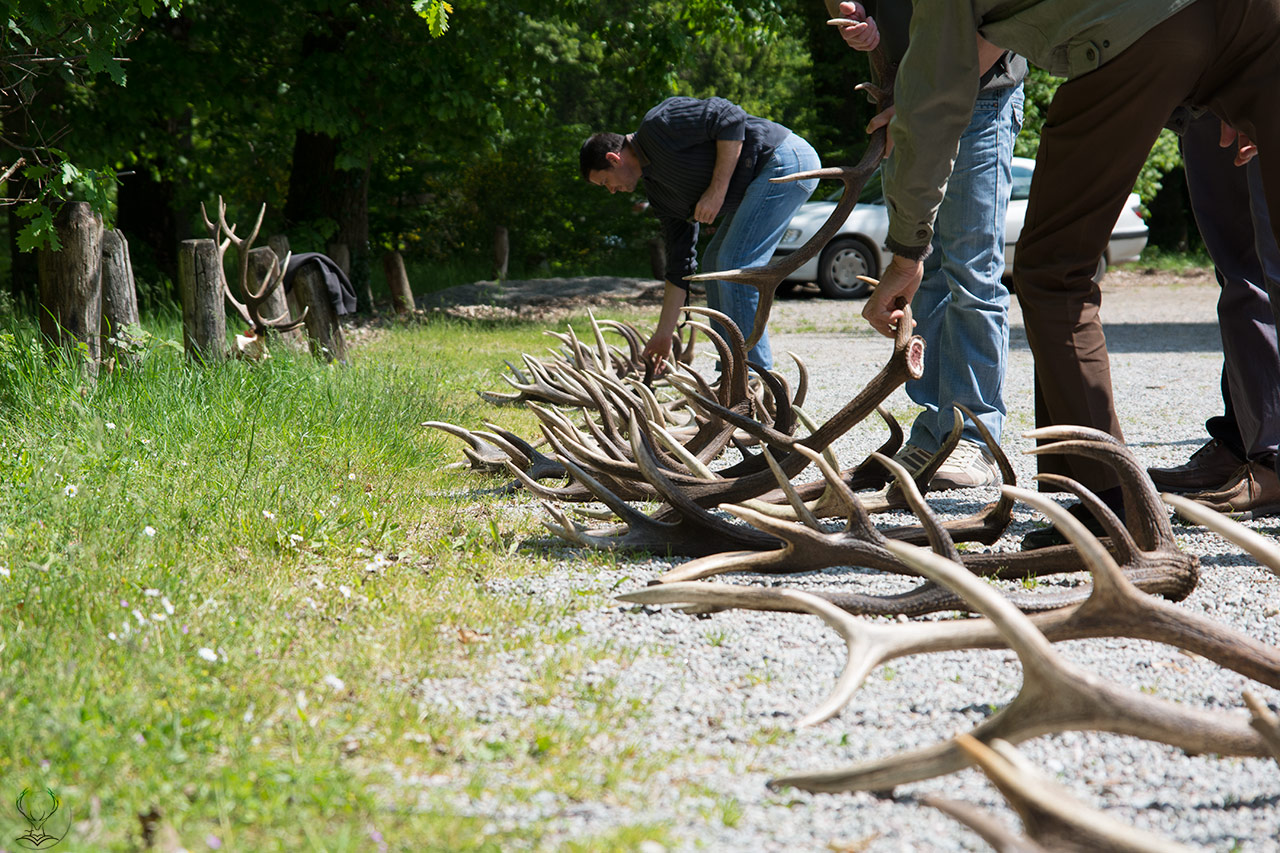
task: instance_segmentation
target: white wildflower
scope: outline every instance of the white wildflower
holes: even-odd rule
[[[163,613],[152,613],[151,618],[153,621],[160,622],[166,621],[168,617]]]
[[[132,610],[132,614],[137,620],[139,625],[143,625],[147,624],[146,618],[141,612],[141,611],[136,608]]]
[[[344,681],[340,678],[332,674],[328,674],[323,678],[323,682],[328,686],[335,691],[344,691],[346,686]]]
[[[340,585],[338,588],[341,595],[345,598],[349,599],[352,595],[352,591],[350,587],[345,585]]]
[[[296,545],[301,542],[302,542],[304,537],[300,535],[295,533],[296,534],[290,534],[289,539],[292,544]]]
[[[265,519],[269,520],[273,520],[276,518],[275,514],[268,510],[262,510],[262,515]]]
[[[356,480],[356,476],[353,472],[348,474],[348,480],[352,481]]]
[[[329,499],[329,505],[332,507],[337,507],[340,502],[340,499],[338,495],[332,495]]]
[[[7,567],[0,566],[0,575],[7,579],[11,577],[10,571]]]
[[[107,636],[113,642],[119,640],[115,632],[109,632]]]
[[[75,497],[78,493],[78,487],[73,484],[68,484],[63,490],[65,496],[70,498],[71,497]]]
[[[197,654],[206,661],[211,662],[217,662],[217,655],[211,648],[203,647],[198,650]]]
[[[149,525],[144,527],[143,534],[149,537],[155,537],[157,530],[153,527]]]
[[[148,588],[143,591],[144,595],[148,597],[160,597],[160,590],[153,588]]]
[[[168,615],[172,615],[176,612],[174,606],[167,597],[161,597],[161,603]]]
[[[116,424],[112,422],[105,422],[105,426],[107,430],[116,430]]]

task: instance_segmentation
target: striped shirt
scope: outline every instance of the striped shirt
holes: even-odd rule
[[[639,157],[646,196],[661,225],[667,257],[665,275],[668,282],[687,289],[684,277],[697,271],[696,248],[700,224],[693,220],[695,205],[710,185],[715,164],[717,140],[743,141],[743,146],[720,212],[721,217],[738,209],[748,186],[767,163],[775,148],[791,133],[786,127],[751,115],[729,101],[716,97],[704,100],[687,97],[671,97],[651,109],[629,141]]]

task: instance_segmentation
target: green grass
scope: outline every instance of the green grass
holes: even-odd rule
[[[541,326],[431,320],[385,326],[359,343],[350,367],[325,366],[279,347],[265,364],[190,365],[172,340],[181,334],[171,321],[154,321],[138,362],[90,380],[72,354],[47,354],[29,324],[0,320],[0,795],[12,802],[24,787],[55,789],[77,822],[61,850],[133,850],[141,846],[143,826],[192,850],[488,850],[535,849],[550,843],[538,821],[496,825],[487,815],[494,803],[517,806],[543,791],[565,802],[606,798],[639,809],[635,785],[671,759],[615,735],[617,717],[643,719],[644,707],[616,693],[615,682],[578,679],[589,663],[610,660],[625,667],[638,652],[630,646],[590,641],[561,625],[572,608],[600,606],[595,596],[566,604],[490,592],[488,581],[546,572],[549,564],[523,541],[542,535],[536,510],[513,522],[508,498],[471,496],[468,490],[494,481],[445,468],[461,457],[456,440],[419,425],[441,419],[477,428],[487,418],[532,436],[528,414],[483,403],[474,391],[501,388],[502,359],[547,346]],[[483,680],[499,652],[524,659],[530,674],[517,698],[529,712],[487,719],[439,699]],[[585,850],[632,850],[642,840],[670,841],[661,825],[639,824],[573,842]]]
[[[1135,261],[1119,265],[1120,269],[1153,270],[1177,273],[1213,267],[1212,262],[1202,247],[1196,252],[1175,252],[1149,244],[1144,249],[1139,258]]]

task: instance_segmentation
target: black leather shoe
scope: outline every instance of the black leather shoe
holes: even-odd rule
[[[1051,525],[1033,530],[1024,535],[1021,544],[1021,551],[1029,551],[1059,545],[1069,542],[1056,526]],[[1077,503],[1067,507],[1067,511],[1078,520],[1096,537],[1101,538],[1106,535],[1103,526],[1083,504]]]
[[[1213,439],[1200,448],[1182,465],[1169,468],[1148,468],[1148,473],[1157,489],[1161,491],[1179,493],[1218,490],[1226,485],[1245,461],[1219,440]]]

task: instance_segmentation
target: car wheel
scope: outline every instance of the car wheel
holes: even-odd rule
[[[854,237],[842,237],[831,241],[821,253],[818,269],[818,284],[823,294],[829,298],[844,299],[858,298],[868,295],[872,286],[859,280],[858,276],[876,277],[878,273],[878,265],[874,250],[862,240]]]
[[[1099,259],[1095,274],[1093,279],[1095,283],[1100,283],[1107,272],[1108,266],[1105,252]]]

